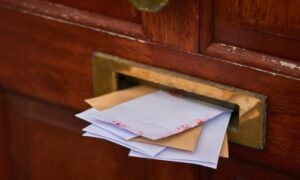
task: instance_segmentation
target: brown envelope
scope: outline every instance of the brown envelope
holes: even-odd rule
[[[143,142],[153,144],[162,145],[175,148],[181,149],[189,151],[194,151],[197,144],[197,140],[199,139],[193,138],[189,138],[194,136],[198,137],[201,132],[202,126],[199,126],[192,129],[176,135],[161,139],[155,141],[153,140],[147,139],[143,137],[137,137],[129,140],[131,140],[141,142]],[[227,134],[225,134],[222,146],[220,153],[220,157],[227,158],[229,158],[229,152],[228,143]],[[185,142],[185,141],[190,141],[186,143]]]
[[[128,101],[150,93],[158,90],[151,87],[141,85],[134,87],[130,88],[113,92],[108,94],[85,100],[90,106],[94,108],[99,110],[103,110]],[[137,137],[130,140],[144,142],[166,146],[185,150],[190,151],[194,151],[199,137],[201,132],[201,126],[199,126],[194,128],[172,136],[154,141],[147,139],[143,137]],[[223,147],[221,152],[228,156],[228,145],[226,148],[227,142],[224,137]]]
[[[115,91],[104,95],[93,98],[87,99],[84,101],[87,103],[92,107],[98,110],[102,110],[110,108],[114,106],[128,101],[139,97],[150,93],[158,90],[156,89],[148,86],[144,86],[140,85],[141,86],[137,86],[130,88],[122,90]]]
[[[220,153],[220,156],[224,158],[229,158],[229,154],[228,139],[227,134],[225,134],[222,146]]]
[[[161,139],[157,140],[153,140],[142,137],[140,136],[129,140],[143,142],[151,144],[162,145],[175,148],[181,149],[189,151],[194,151],[197,144],[198,138],[200,135],[202,126],[198,126],[196,127],[178,134]]]

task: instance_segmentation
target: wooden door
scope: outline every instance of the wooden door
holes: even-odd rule
[[[299,51],[300,25],[299,14],[300,3],[296,0],[230,0],[226,1],[216,0],[173,0],[161,11],[157,13],[139,12],[126,0],[93,0],[81,1],[59,0],[0,0],[0,158],[0,179],[23,179],[27,180],[52,179],[208,179],[297,179],[300,175],[300,135],[299,131],[300,111],[300,68]],[[81,129],[88,125],[73,116],[88,107],[82,100],[93,96],[91,58],[93,51],[101,51],[136,61],[259,93],[268,96],[267,144],[265,150],[257,150],[230,143],[230,159],[221,159],[218,170],[213,170],[194,165],[142,159],[128,157],[128,150],[106,141],[81,137]]]

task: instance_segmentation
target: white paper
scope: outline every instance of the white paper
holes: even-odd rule
[[[87,110],[76,115],[76,117],[80,118],[95,125],[104,129],[122,138],[128,140],[138,136],[138,135],[135,134],[125,129],[122,129],[110,123],[105,122],[98,120],[93,117],[98,110],[94,109],[95,108],[91,108]]]
[[[104,129],[92,124],[82,130],[87,132],[89,132],[83,135],[86,136],[97,138],[105,139],[112,142],[128,148],[144,154],[146,154],[149,156],[153,156],[157,154],[166,148],[167,147],[156,145],[143,143],[141,142],[128,141],[108,131],[107,131]]]
[[[130,151],[129,156],[137,157],[154,159],[172,161],[189,163],[201,165],[213,168],[216,168],[218,161],[223,141],[230,118],[231,113],[224,113],[216,117],[205,123],[203,128],[195,152],[190,152],[176,149],[168,148],[158,154],[154,157],[150,157],[141,153],[133,151]]]
[[[168,158],[158,157],[157,156],[153,157],[147,156],[143,154],[133,150],[131,150],[129,154],[129,156],[134,157],[149,159],[158,160],[168,161],[175,162],[186,163],[199,165],[211,168],[216,169],[216,165],[217,164],[213,163],[198,161],[193,161],[177,159],[172,159]]]
[[[103,121],[111,123],[121,128],[126,129],[136,134],[150,139],[155,140],[175,134],[176,134],[196,126],[218,115],[227,110],[223,108],[219,107],[197,100],[185,97],[181,97],[175,96],[160,90],[146,95],[102,111],[95,112],[94,118]]]

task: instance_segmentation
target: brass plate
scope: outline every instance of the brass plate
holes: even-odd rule
[[[168,4],[169,0],[130,0],[131,3],[138,9],[142,11],[153,12],[157,12],[163,8],[164,6]]]
[[[214,100],[222,104],[234,104],[239,107],[238,116],[238,129],[236,132],[233,128],[228,130],[229,141],[246,146],[258,149],[263,149],[265,145],[266,127],[266,96],[240,89],[205,80],[179,73],[143,64],[106,54],[97,52],[93,57],[94,87],[95,95],[102,95],[119,89],[122,80],[121,76],[124,77],[133,78],[142,82],[148,82],[170,88],[174,88],[203,97]]]

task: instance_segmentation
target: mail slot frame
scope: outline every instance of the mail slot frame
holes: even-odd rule
[[[217,101],[223,101],[238,105],[239,109],[239,128],[237,132],[234,128],[229,129],[228,134],[229,141],[245,146],[257,149],[264,149],[266,141],[267,97],[263,95],[217,83],[183,74],[132,61],[119,57],[99,52],[95,52],[92,59],[93,63],[93,75],[94,91],[96,96],[106,94],[118,90],[119,79],[119,75],[127,76],[154,83],[166,87],[178,89],[190,93],[214,99]],[[231,127],[235,127],[235,125],[231,125]]]

